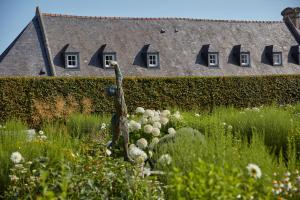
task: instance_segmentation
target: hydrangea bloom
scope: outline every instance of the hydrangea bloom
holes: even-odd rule
[[[146,110],[142,107],[137,107],[135,113],[139,114],[143,114],[145,111]]]
[[[140,138],[139,141],[138,139],[136,143],[137,145],[140,149],[145,149],[148,145],[148,143],[146,139],[144,138]]]
[[[148,123],[148,119],[146,117],[142,117],[140,121],[141,124],[147,124]]]
[[[145,109],[144,116],[145,117],[154,117],[154,113],[153,110],[147,109],[146,111]]]
[[[160,134],[160,129],[158,128],[153,128],[152,133],[152,134],[154,137],[158,137]]]
[[[141,124],[133,120],[131,120],[128,125],[130,131],[132,132],[136,130],[140,130],[141,128]]]
[[[161,123],[157,121],[153,123],[153,127],[156,128],[160,129],[161,127]]]
[[[140,161],[138,160],[143,159],[144,162],[147,158],[147,154],[143,151],[137,147],[133,144],[131,145],[130,145],[129,149],[129,153],[130,157],[134,159],[136,161]]]
[[[176,133],[176,130],[173,128],[169,128],[168,131],[169,135],[170,133],[171,135]]]
[[[10,158],[13,163],[16,164],[20,163],[21,162],[23,158],[22,155],[18,152],[14,152],[12,153]]]
[[[164,110],[161,112],[161,116],[166,117],[170,116],[171,112],[168,110]]]
[[[172,159],[170,155],[169,154],[165,154],[161,156],[158,160],[158,162],[162,165],[170,165],[172,161]]]
[[[153,129],[152,125],[148,125],[150,124],[144,126],[144,132],[149,134],[152,133]]]
[[[255,178],[260,178],[262,175],[261,169],[255,164],[250,163],[249,165],[248,163],[247,169],[249,173],[249,175]]]
[[[160,121],[160,117],[158,116],[154,116],[150,118],[150,122],[153,124],[155,122],[159,122]]]
[[[163,125],[166,125],[169,121],[169,119],[165,117],[161,117],[160,119],[160,123]]]

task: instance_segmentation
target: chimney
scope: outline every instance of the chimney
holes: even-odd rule
[[[299,30],[300,30],[300,7],[292,8],[289,7],[285,9],[281,12],[281,14],[283,17],[284,22],[289,23],[291,22],[293,25],[293,26]]]

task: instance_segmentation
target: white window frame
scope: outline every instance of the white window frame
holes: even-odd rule
[[[109,60],[110,61],[116,61],[116,54],[114,53],[107,53],[105,54],[104,55],[104,67],[108,68],[111,67],[110,64]],[[108,59],[106,58],[110,57],[110,59]]]
[[[209,66],[218,66],[218,53],[209,53],[208,56],[208,62]]]
[[[69,68],[77,68],[79,67],[78,58],[78,54],[67,54],[66,57],[66,65],[67,63],[66,67]]]
[[[282,65],[282,54],[280,53],[273,53],[273,65]]]
[[[147,58],[148,63],[148,67],[153,68],[160,66],[159,65],[159,55],[156,53],[148,53]]]
[[[241,53],[240,58],[240,62],[241,66],[249,66],[250,64],[250,54],[248,53]]]

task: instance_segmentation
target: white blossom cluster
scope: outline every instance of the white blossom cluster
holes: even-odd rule
[[[167,124],[172,120],[181,120],[182,118],[181,114],[177,111],[172,114],[170,110],[161,110],[163,111],[158,110],[146,109],[142,107],[137,107],[135,111],[134,115],[129,115],[130,119],[128,123],[129,132],[132,134],[138,133],[141,137],[136,140],[135,144],[130,145],[129,151],[130,157],[138,163],[142,161],[144,162],[147,158],[152,157],[154,147],[159,143],[160,138],[167,134],[174,135],[176,134],[176,130]]]

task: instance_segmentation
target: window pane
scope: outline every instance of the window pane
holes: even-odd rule
[[[241,64],[244,65],[248,65],[249,63],[249,54],[241,54]]]
[[[281,64],[281,55],[279,54],[274,54],[273,57],[273,64],[277,64],[277,65]]]
[[[158,55],[153,54],[151,55],[152,54],[148,55],[148,59],[149,67],[154,67],[158,66]]]

